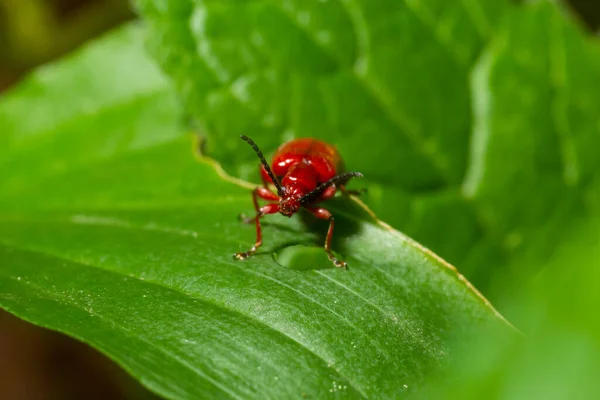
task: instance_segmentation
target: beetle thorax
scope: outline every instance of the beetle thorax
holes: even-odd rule
[[[312,166],[306,163],[300,162],[290,168],[287,174],[283,178],[281,183],[288,195],[302,196],[311,191],[318,185],[318,174]]]
[[[315,189],[318,183],[318,175],[312,166],[302,162],[300,162],[290,168],[288,172],[282,179],[282,184],[284,192],[279,203],[280,213],[289,217],[298,211],[301,206],[301,202],[300,201],[303,196]]]

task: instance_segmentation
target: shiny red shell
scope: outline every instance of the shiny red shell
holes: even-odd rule
[[[272,171],[281,182],[282,186],[288,188],[290,194],[308,193],[314,189],[320,184],[343,172],[344,166],[340,155],[335,147],[325,142],[312,138],[303,138],[292,140],[283,144],[276,150],[271,163]],[[264,182],[272,183],[265,169],[261,166],[261,175]],[[321,197],[322,201],[336,193],[333,187]]]
[[[334,227],[334,218],[328,210],[315,204],[333,197],[338,188],[347,194],[356,192],[345,190],[345,185],[351,177],[362,178],[362,174],[358,172],[344,173],[343,168],[343,162],[338,152],[334,146],[319,140],[311,138],[296,139],[284,144],[277,149],[272,160],[272,166],[268,166],[261,151],[254,141],[245,135],[239,137],[248,143],[254,150],[261,161],[261,176],[264,186],[256,187],[251,193],[256,214],[254,218],[243,217],[244,222],[254,222],[256,226],[256,242],[248,251],[235,253],[234,258],[240,260],[244,260],[256,253],[258,248],[262,245],[262,230],[260,221],[265,215],[279,213],[287,217],[291,217],[302,208],[319,219],[328,220],[329,224],[324,247],[329,259],[336,267],[345,268],[348,264],[342,260],[337,259],[331,250],[331,245]],[[259,199],[268,200],[270,203],[260,207]],[[277,188],[277,193],[273,192],[273,188],[269,188],[269,184],[273,184]]]

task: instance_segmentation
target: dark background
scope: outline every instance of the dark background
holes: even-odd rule
[[[155,398],[113,363],[89,347],[63,335],[32,326],[0,310],[0,400],[74,399],[140,399]],[[121,22],[135,18],[127,0],[0,0],[0,92],[15,83],[32,68],[57,58]],[[600,0],[570,0],[571,7],[576,16],[592,31],[597,32],[600,26]]]

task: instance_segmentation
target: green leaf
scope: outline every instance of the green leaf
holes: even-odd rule
[[[491,336],[457,351],[462,365],[431,398],[467,397],[550,398],[597,398],[600,389],[592,372],[598,369],[600,334],[594,311],[597,307],[600,186],[598,172],[600,168],[600,48],[597,38],[582,30],[560,1],[541,0],[515,3],[507,0],[465,1],[430,0],[248,1],[216,1],[137,0],[137,5],[151,26],[150,46],[161,67],[171,76],[189,114],[193,116],[207,141],[206,152],[219,160],[228,172],[246,179],[257,180],[255,156],[236,137],[241,132],[254,138],[268,154],[291,137],[316,136],[338,145],[349,169],[364,172],[365,178],[359,184],[369,186],[366,201],[380,217],[456,265],[474,284],[529,335],[516,346]]]
[[[335,249],[350,263],[350,271],[331,268],[321,247],[326,225],[300,216],[291,220],[277,215],[264,221],[265,244],[258,255],[245,262],[234,261],[232,253],[247,249],[254,240],[254,228],[237,222],[238,213],[251,211],[250,189],[223,175],[217,165],[207,159],[194,159],[191,139],[185,133],[179,108],[166,81],[143,53],[141,27],[131,26],[111,34],[58,64],[42,68],[0,100],[0,128],[3,144],[0,167],[3,183],[0,190],[0,307],[33,323],[63,332],[90,344],[115,360],[149,388],[167,398],[258,398],[389,397],[426,388],[448,366],[453,343],[468,344],[481,328],[490,325],[511,336],[509,327],[482,296],[446,262],[373,217],[348,199],[335,199],[330,206],[336,216]]]
[[[600,103],[600,56],[597,40],[591,40],[559,7],[551,1],[534,1],[517,7],[506,0],[466,1],[429,0],[384,1],[362,0],[318,1],[314,0],[224,1],[137,0],[138,7],[151,26],[150,48],[164,70],[172,77],[189,113],[194,117],[207,139],[206,152],[220,161],[226,170],[245,179],[258,180],[255,156],[236,138],[241,132],[255,139],[268,155],[290,137],[317,136],[337,145],[349,169],[363,172],[369,193],[366,201],[380,217],[458,266],[490,299],[506,300],[505,294],[515,292],[540,271],[545,255],[558,244],[561,228],[582,207],[581,195],[600,165],[595,150],[598,146]],[[513,268],[525,256],[532,260],[526,269]]]

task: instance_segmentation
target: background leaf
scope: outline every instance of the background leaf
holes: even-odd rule
[[[172,1],[138,0],[138,8],[151,25],[151,49],[163,68],[173,79],[186,107],[208,139],[206,150],[229,171],[246,179],[257,180],[255,156],[236,138],[240,131],[254,138],[268,154],[290,137],[316,136],[337,144],[350,169],[363,172],[370,191],[367,201],[380,217],[457,265],[484,293],[508,310],[509,294],[521,290],[539,272],[560,235],[561,227],[584,207],[582,196],[598,168],[599,159],[595,154],[599,136],[600,90],[590,89],[600,83],[600,52],[597,41],[588,38],[554,2],[536,1],[517,6],[505,0],[449,2],[445,0],[401,1],[342,0],[338,1]],[[527,268],[516,270],[522,258],[531,260]]]
[[[310,219],[274,217],[265,222],[266,244],[260,255],[243,263],[232,260],[231,253],[248,248],[253,239],[253,227],[241,225],[235,218],[240,211],[251,211],[250,191],[222,177],[210,161],[193,159],[190,139],[184,133],[180,112],[167,83],[143,53],[140,27],[130,26],[105,38],[60,64],[41,69],[0,101],[0,131],[4,132],[0,170],[3,177],[0,200],[0,306],[31,322],[64,332],[88,343],[113,358],[149,388],[168,398],[230,397],[235,398],[308,396],[382,397],[421,390],[450,363],[451,344],[470,342],[484,328],[492,327],[512,339],[515,335],[480,295],[446,263],[396,231],[379,224],[347,198],[330,203],[338,219],[335,247],[350,263],[350,272],[332,268],[320,248],[326,226]],[[287,268],[277,263],[279,253],[299,269]],[[314,260],[315,264],[306,269],[306,260]]]
[[[597,397],[600,389],[590,371],[596,371],[600,345],[599,325],[592,311],[597,305],[599,230],[598,148],[600,139],[600,51],[597,39],[583,31],[558,1],[529,1],[519,5],[503,0],[449,2],[444,0],[407,1],[214,1],[188,2],[137,0],[138,7],[151,26],[150,48],[164,70],[172,77],[185,106],[207,139],[206,151],[220,161],[229,172],[247,179],[257,179],[254,158],[235,137],[241,131],[257,140],[268,154],[290,137],[317,136],[338,145],[350,169],[363,172],[370,191],[366,200],[379,216],[460,267],[467,277],[529,335],[519,346],[487,338],[469,348],[477,356],[470,358],[459,350],[462,366],[437,395],[482,398],[496,392],[500,398],[533,398]]]

